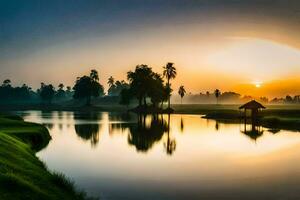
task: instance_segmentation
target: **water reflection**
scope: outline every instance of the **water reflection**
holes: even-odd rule
[[[54,126],[53,123],[43,123],[44,126],[50,130],[52,130]]]
[[[278,196],[274,193],[274,187],[280,197],[292,194],[296,197],[300,197],[298,186],[300,182],[299,166],[300,160],[300,136],[298,132],[264,128],[256,124],[246,123],[236,124],[204,119],[196,115],[177,115],[141,116],[113,113],[92,113],[54,112],[48,113],[30,112],[24,115],[26,121],[49,124],[52,128],[50,131],[52,138],[48,146],[36,155],[45,162],[50,170],[61,172],[75,181],[76,186],[101,199],[200,199],[208,197],[212,199],[242,199],[239,197],[248,197],[248,199],[256,199],[257,195],[266,199],[273,199]]]
[[[184,122],[182,117],[181,115],[180,124],[180,130],[183,134],[184,130]]]
[[[247,120],[244,120],[244,130],[243,130],[240,132],[246,135],[250,138],[255,141],[260,137],[263,135],[264,131],[262,126],[255,120],[251,120],[249,124],[248,124]]]
[[[151,116],[142,115],[138,116],[138,122],[135,124],[131,124],[129,127],[128,144],[131,145],[135,146],[135,147],[137,151],[146,152],[150,149],[151,149],[154,144],[162,139],[164,133],[168,131],[168,125],[164,118],[160,116]]]
[[[176,148],[176,141],[175,139],[170,137],[170,113],[168,116],[167,132],[167,142],[164,143],[164,145],[167,155],[172,155]]]
[[[74,114],[74,120],[78,121],[82,121],[82,123],[77,123],[74,125],[75,131],[78,136],[84,140],[89,140],[91,144],[92,147],[96,147],[99,141],[99,135],[100,125],[97,121],[101,120],[102,114],[100,113],[82,113],[78,112]],[[88,120],[89,124],[85,121],[83,120]]]
[[[125,113],[108,113],[108,118],[111,123],[109,123],[109,134],[112,135],[117,132],[118,134],[119,132],[120,129],[121,131],[121,133],[127,132],[125,131],[130,127],[132,123],[136,123],[136,116],[127,112]]]
[[[215,130],[218,131],[219,129],[219,123],[216,119],[215,126]]]
[[[167,122],[162,115],[141,115],[133,117],[134,116],[127,113],[122,114],[116,113],[108,113],[109,127],[109,134],[111,135],[114,133],[125,133],[128,129],[128,136],[127,140],[129,145],[134,146],[138,152],[147,152],[152,148],[154,144],[162,140],[164,133],[168,137],[164,143],[165,150],[168,155],[172,155],[176,147],[176,143],[175,139],[170,137],[170,115],[167,116]],[[74,124],[76,134],[84,140],[90,141],[92,147],[96,147],[100,139],[99,135],[102,117],[102,113],[74,113],[74,120],[81,123]],[[181,121],[182,126],[183,128],[183,121]],[[60,131],[63,127],[59,127]],[[60,116],[57,117],[60,119]]]
[[[268,131],[274,134],[276,134],[280,132],[280,129],[279,129],[271,128],[273,129],[268,129]]]
[[[94,147],[98,144],[99,140],[99,125],[97,124],[76,124],[75,127],[76,134],[81,138],[85,140],[90,140],[92,147]]]

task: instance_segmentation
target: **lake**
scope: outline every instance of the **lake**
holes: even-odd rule
[[[214,120],[203,119],[198,115],[165,115],[141,117],[133,115],[103,112],[95,113],[27,111],[18,113],[27,121],[35,122],[43,124],[49,129],[52,139],[47,147],[36,154],[48,166],[49,170],[63,173],[74,182],[78,188],[86,191],[88,195],[110,200],[123,199],[212,199],[300,199],[299,185],[300,181],[300,132],[272,129],[256,126],[240,124],[220,123]]]

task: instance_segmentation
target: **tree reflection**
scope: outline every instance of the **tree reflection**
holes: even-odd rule
[[[128,112],[122,113],[118,113],[110,112],[108,115],[109,121],[129,121],[135,116],[133,115]]]
[[[80,120],[91,121],[96,121],[94,120],[98,121],[102,119],[102,113],[96,112],[74,112],[74,116],[73,114],[74,120],[78,120],[76,121]]]
[[[94,147],[98,144],[99,140],[99,124],[75,124],[75,130],[77,135],[81,138],[85,140],[90,140],[92,146]]]
[[[176,148],[176,143],[175,139],[171,139],[170,136],[170,114],[168,114],[168,118],[167,131],[167,142],[164,143],[164,145],[166,152],[168,155],[172,155]]]
[[[219,129],[219,123],[220,122],[216,121],[215,126],[215,130],[218,131]]]
[[[101,113],[96,113],[90,112],[92,113],[74,113],[74,118],[77,122],[75,125],[75,131],[78,136],[84,140],[90,140],[91,144],[92,148],[93,147],[97,146],[100,137],[99,136],[100,125],[98,121],[101,119]],[[89,122],[90,123],[85,123],[85,122]]]
[[[54,117],[53,118],[54,112],[53,111],[43,110],[41,110],[41,118],[44,119],[53,119]]]
[[[50,130],[52,130],[54,126],[53,123],[43,123],[44,126]]]
[[[268,132],[275,134],[279,133],[280,131],[280,129],[272,128],[273,129],[269,129]]]
[[[142,115],[138,116],[138,123],[136,124],[131,124],[129,127],[128,144],[135,146],[136,150],[142,152],[146,152],[150,149],[151,149],[154,143],[159,141],[162,139],[163,135],[168,129],[167,123],[166,122],[163,118],[158,116],[159,115],[149,116],[148,117],[145,115]]]
[[[119,131],[120,129],[122,133],[131,126],[132,121],[131,123],[132,118],[135,118],[130,113],[126,112],[127,113],[109,113],[108,117],[109,119],[109,134],[111,135],[115,133],[115,130]]]
[[[180,126],[180,130],[182,134],[184,131],[184,122],[182,117],[181,115]]]

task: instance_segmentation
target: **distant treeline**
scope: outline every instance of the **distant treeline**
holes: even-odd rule
[[[41,87],[35,91],[32,90],[32,88],[25,84],[21,86],[12,87],[10,79],[6,79],[6,81],[5,79],[0,87],[0,103],[3,104],[27,104],[47,102],[54,102],[52,101],[59,102],[64,101],[72,99],[73,93],[72,89],[69,86],[65,89],[63,84],[59,84],[57,90],[55,90],[55,88],[52,84],[46,85],[48,84],[41,83]]]
[[[89,105],[91,98],[98,99],[104,102],[109,103],[113,102],[115,103],[119,103],[119,96],[122,90],[126,88],[129,88],[129,84],[123,80],[119,81],[115,81],[111,76],[108,81],[109,88],[106,95],[105,95],[103,86],[99,82],[99,78],[97,70],[92,70],[89,76],[78,77],[75,82],[74,86],[66,86],[62,83],[58,84],[56,88],[53,84],[47,84],[42,82],[37,90],[33,90],[29,85],[24,84],[20,86],[13,86],[11,80],[8,79],[4,80],[0,86],[0,104],[38,104],[49,104],[56,103],[56,104],[68,102],[78,98],[80,102],[83,98]]]
[[[115,80],[112,76],[108,79],[107,83],[109,87],[105,95],[103,84],[100,83],[98,70],[91,70],[89,75],[85,75],[76,79],[74,86],[65,86],[62,82],[56,87],[51,84],[41,83],[40,87],[35,91],[26,84],[14,87],[9,79],[4,80],[0,88],[0,104],[50,104],[55,103],[57,104],[69,102],[77,105],[81,102],[86,105],[90,105],[91,101],[99,103],[119,103],[126,106],[133,102],[137,103],[139,109],[163,109],[163,103],[168,102],[168,109],[170,109],[170,100],[173,89],[171,86],[171,80],[176,78],[177,73],[173,63],[168,63],[163,67],[162,74],[154,72],[148,65],[136,65],[135,70],[127,72],[127,81],[123,80]],[[208,91],[204,93],[194,94],[190,93],[186,95],[186,90],[182,84],[177,91],[177,95],[173,95],[172,99],[172,103],[193,103],[212,104],[225,103],[230,104],[243,103],[255,99],[260,102],[264,103],[279,104],[300,104],[300,95],[292,96],[288,95],[284,98],[275,98],[270,100],[266,97],[255,98],[251,96],[246,96],[233,92],[222,92],[218,89],[212,92]]]
[[[289,95],[283,98],[276,98],[270,99],[266,97],[255,97],[248,95],[242,95],[238,93],[229,91],[225,91],[227,92],[220,92],[220,94],[218,98],[218,103],[225,104],[231,104],[244,103],[249,101],[255,99],[255,100],[265,104],[269,103],[270,104],[300,104],[300,95],[291,96]],[[186,95],[186,96],[183,103],[193,104],[197,103],[204,104],[213,104],[217,103],[217,99],[215,93],[216,92],[210,92],[208,91],[204,93],[194,94],[190,93]],[[173,103],[180,103],[180,97],[179,95],[175,95],[172,100]]]
[[[32,104],[39,103],[47,105],[54,103],[61,103],[70,102],[77,105],[83,104],[88,105],[97,101],[105,101],[109,103],[118,103],[127,106],[132,102],[136,102],[139,106],[138,108],[144,109],[161,107],[164,102],[170,102],[170,98],[172,90],[170,80],[175,78],[176,74],[176,69],[172,63],[168,63],[163,68],[163,75],[152,71],[152,68],[146,65],[137,65],[134,71],[129,71],[127,74],[127,82],[123,80],[117,80],[115,81],[113,77],[110,77],[107,82],[109,86],[107,94],[105,94],[103,85],[100,83],[98,71],[96,70],[91,70],[89,75],[85,75],[76,79],[74,86],[69,86],[65,87],[63,83],[60,83],[57,88],[53,85],[42,82],[39,88],[34,92],[31,87],[24,84],[20,87],[14,87],[9,79],[4,80],[2,85],[0,87],[0,104]],[[179,91],[182,97],[184,96],[185,92],[183,85]],[[163,81],[165,77],[166,82]]]

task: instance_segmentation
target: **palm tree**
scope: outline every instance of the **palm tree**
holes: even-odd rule
[[[63,90],[64,86],[63,82],[62,84],[61,82],[58,86],[59,89],[62,90]]]
[[[99,80],[99,78],[98,71],[94,69],[92,71],[91,69],[90,76],[90,77],[93,81],[98,82]]]
[[[67,87],[67,91],[71,91],[72,87],[71,89],[71,86],[67,86],[66,89]]]
[[[114,78],[111,76],[110,76],[107,83],[109,86],[110,87],[112,87],[114,84]]]
[[[218,99],[221,94],[220,90],[218,89],[216,89],[214,93],[217,101],[217,105],[218,103]]]
[[[179,87],[178,94],[180,95],[181,99],[181,103],[182,105],[182,100],[185,95],[186,91],[183,85]]]
[[[167,86],[169,89],[168,107],[169,110],[170,108],[170,100],[171,94],[170,79],[174,79],[175,78],[177,74],[176,69],[174,66],[174,63],[170,63],[170,62],[166,64],[167,65],[163,67],[164,71],[163,72],[164,77],[168,78],[167,79]]]
[[[5,81],[4,79],[2,86],[10,87],[11,85],[11,80],[10,79],[6,79]]]

